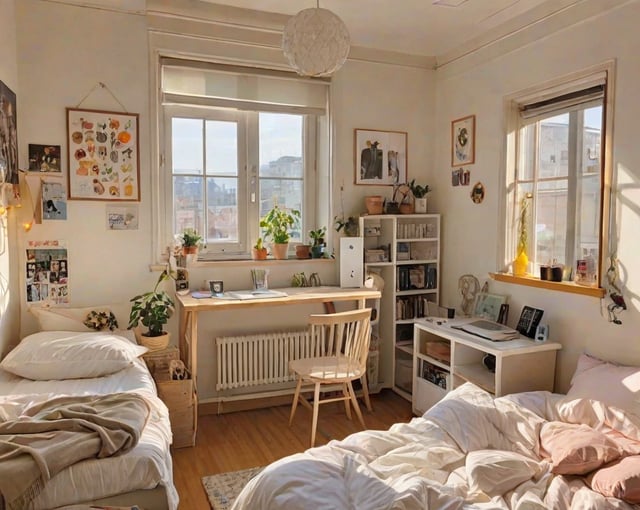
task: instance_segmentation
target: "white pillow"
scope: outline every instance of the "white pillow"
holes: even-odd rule
[[[131,365],[136,358],[148,351],[146,347],[135,345],[122,337],[109,332],[91,332],[83,333],[64,331],[44,331],[27,336],[0,362],[0,367],[7,371],[24,378],[35,380],[56,380],[99,377],[117,372]]]
[[[501,495],[513,489],[525,481],[538,474],[543,466],[536,461],[515,452],[496,450],[476,450],[468,453],[465,464],[469,486],[474,491],[481,491],[490,496]]]
[[[570,397],[597,400],[609,405],[617,407],[640,416],[640,367],[620,365],[602,360],[584,353],[579,358],[578,363],[571,382],[571,386],[567,394]]]

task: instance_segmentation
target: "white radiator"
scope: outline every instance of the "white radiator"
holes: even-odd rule
[[[310,357],[319,354],[318,342],[313,342],[307,329],[301,331],[265,333],[244,336],[224,337],[216,337],[217,365],[217,377],[216,390],[222,390],[293,381],[294,377],[289,372],[288,364],[290,360]]]

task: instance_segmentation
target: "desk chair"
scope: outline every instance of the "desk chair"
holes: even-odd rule
[[[297,384],[291,410],[289,425],[291,425],[299,402],[313,411],[311,438],[311,447],[314,447],[317,424],[319,405],[343,400],[348,419],[351,419],[351,403],[362,427],[366,428],[352,385],[353,380],[362,379],[365,402],[369,402],[366,380],[366,366],[371,333],[370,318],[372,309],[366,308],[346,312],[311,315],[309,321],[311,338],[315,339],[317,347],[315,357],[293,360],[289,364],[290,371],[296,374]],[[342,396],[320,399],[320,385],[335,385],[342,384]],[[313,408],[301,394],[302,385],[314,385],[314,393]]]

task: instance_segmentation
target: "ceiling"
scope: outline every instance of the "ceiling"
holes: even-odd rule
[[[198,5],[215,4],[225,9],[234,8],[245,17],[254,18],[258,21],[266,16],[270,16],[284,24],[287,18],[303,9],[319,6],[334,11],[345,23],[350,33],[352,46],[398,52],[417,56],[440,57],[453,52],[474,49],[492,41],[497,40],[559,12],[582,3],[588,0],[178,0],[78,0],[43,0],[58,3],[69,3],[90,7],[142,13],[153,5],[171,6],[178,4],[194,7]]]
[[[578,1],[554,0],[319,0],[319,5],[336,13],[347,25],[353,45],[369,48],[388,50],[416,55],[437,56],[445,54],[472,40],[494,31],[500,37],[507,25],[509,31],[525,26]],[[302,9],[316,6],[316,0],[203,0],[211,3],[289,15],[293,15]]]

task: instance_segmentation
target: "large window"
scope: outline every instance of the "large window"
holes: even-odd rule
[[[245,257],[260,233],[258,220],[275,204],[282,208],[299,210],[301,215],[300,227],[292,233],[292,245],[304,240],[305,232],[314,227],[317,215],[315,193],[317,187],[316,166],[318,116],[325,114],[327,82],[304,82],[272,72],[263,75],[254,70],[200,64],[190,66],[168,58],[164,63],[162,80],[165,141],[164,185],[167,202],[165,223],[173,236],[188,227],[195,228],[204,238],[206,245],[200,258]]]
[[[518,255],[524,250],[528,262],[527,273],[539,278],[541,265],[563,265],[565,279],[595,287],[599,286],[601,261],[607,250],[607,240],[608,180],[605,144],[607,129],[607,72],[599,72],[586,77],[530,93],[524,98],[517,98],[512,102],[513,114],[511,135],[513,140],[508,181],[506,263],[512,262],[516,271]],[[579,264],[582,272],[588,265],[589,277],[576,273]]]

